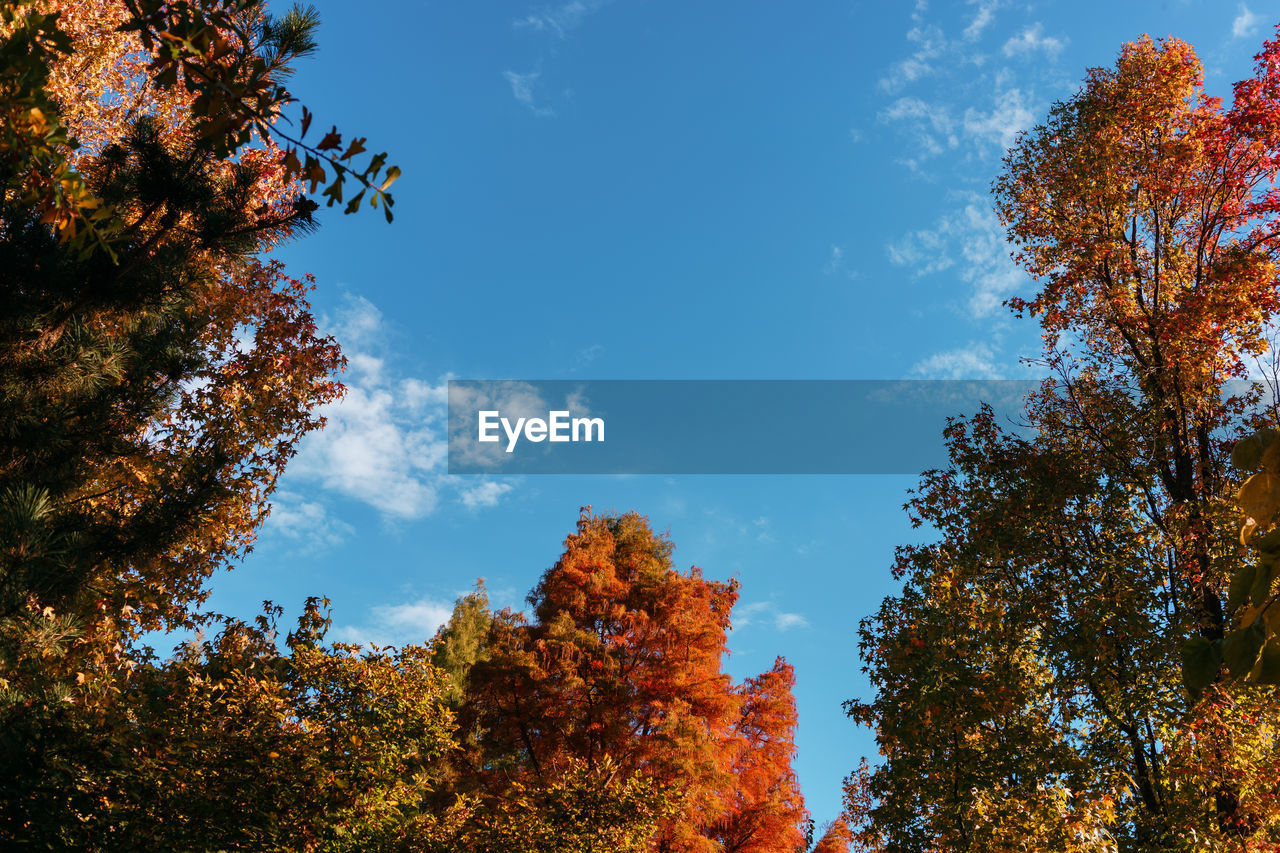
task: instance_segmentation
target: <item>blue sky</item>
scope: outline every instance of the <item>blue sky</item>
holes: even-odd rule
[[[329,595],[340,640],[424,641],[478,576],[486,578],[496,604],[515,606],[556,558],[582,507],[644,513],[675,542],[677,564],[742,582],[728,667],[737,678],[763,671],[781,654],[796,666],[800,718],[797,767],[809,806],[820,824],[839,812],[840,781],[875,744],[843,716],[841,700],[867,694],[857,656],[856,623],[894,589],[889,573],[894,545],[921,540],[901,510],[913,477],[448,477],[445,468],[443,386],[448,377],[556,379],[1025,378],[1039,335],[999,305],[1029,284],[1012,266],[986,196],[1005,146],[1076,89],[1087,67],[1111,64],[1121,44],[1144,33],[1188,39],[1204,59],[1210,91],[1226,96],[1280,15],[1280,3],[929,2],[685,3],[631,0],[538,3],[386,2],[373,6],[321,1],[321,53],[300,66],[294,90],[323,123],[366,136],[404,169],[391,227],[377,215],[326,215],[320,232],[282,250],[292,271],[317,276],[314,305],[350,357],[345,401],[330,408],[327,430],[308,438],[285,478],[257,549],[238,569],[215,579],[211,608],[247,616],[266,598],[296,611],[305,595]]]

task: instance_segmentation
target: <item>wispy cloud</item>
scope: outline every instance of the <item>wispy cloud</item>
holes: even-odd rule
[[[783,611],[770,601],[762,601],[736,605],[732,614],[732,625],[735,630],[741,630],[754,625],[771,625],[776,631],[785,631],[797,628],[805,628],[809,625],[808,621],[802,614]]]
[[[559,4],[541,5],[511,21],[513,27],[540,36],[543,43],[542,60],[555,55],[554,43],[565,39],[591,15],[610,4],[611,0],[568,0]],[[523,73],[512,70],[503,71],[503,76],[509,84],[513,98],[537,117],[550,118],[556,115],[555,109],[547,104],[542,77],[542,62],[538,61],[535,70]],[[571,97],[571,90],[558,90],[561,98]],[[554,40],[549,44],[545,43],[548,37]]]
[[[1252,35],[1261,21],[1261,16],[1250,11],[1244,3],[1238,5],[1238,13],[1232,23],[1232,34],[1234,38],[1243,38]]]
[[[1013,142],[1018,131],[1029,127],[1038,111],[1035,86],[1054,82],[1051,71],[1041,65],[998,66],[990,61],[1002,54],[1007,60],[1033,53],[1053,59],[1065,48],[1065,40],[1046,35],[1042,24],[1034,23],[1012,35],[998,26],[997,11],[1006,4],[1005,0],[969,0],[973,15],[960,33],[949,33],[931,20],[926,7],[916,5],[906,37],[909,47],[906,56],[891,64],[880,79],[880,88],[895,98],[877,114],[879,123],[895,127],[905,136],[898,162],[934,180],[943,175],[926,173],[958,168],[962,181],[973,178],[972,160],[989,160]],[[965,69],[981,68],[980,73],[967,73]]]
[[[355,533],[355,527],[342,520],[331,516],[324,504],[318,501],[308,500],[293,492],[282,491],[273,496],[272,509],[267,522],[267,530],[295,541],[306,551],[335,547]]]
[[[1004,4],[1000,0],[970,0],[970,5],[978,6],[974,16],[963,32],[964,39],[969,42],[976,41],[991,24],[995,16],[994,12]]]
[[[609,4],[610,0],[571,0],[557,6],[545,6],[514,20],[513,25],[519,28],[525,28],[538,32],[550,32],[563,39],[568,32],[580,25],[590,14]]]
[[[775,627],[780,631],[784,631],[794,628],[803,628],[808,627],[809,623],[805,617],[797,613],[783,612],[775,614],[774,621]]]
[[[995,149],[1001,154],[1013,145],[1018,134],[1034,124],[1035,116],[1029,107],[1028,99],[1020,89],[1015,88],[1004,91],[997,96],[991,110],[981,111],[971,107],[966,110],[963,121],[964,132],[971,138],[987,143],[978,147],[979,156],[983,156]]]
[[[906,39],[914,46],[911,53],[903,59],[893,64],[878,82],[879,87],[888,92],[898,92],[906,86],[932,74],[935,70],[934,63],[943,56],[948,43],[941,29],[936,26],[925,25],[923,18],[924,8],[918,5],[912,14],[913,26],[907,32]]]
[[[833,244],[827,261],[823,268],[823,274],[829,276],[841,276],[851,279],[856,279],[858,275],[857,271],[847,267],[844,249],[840,246]]]
[[[538,104],[535,100],[535,87],[542,72],[537,71],[521,74],[509,70],[502,73],[510,85],[514,99],[539,117],[552,117],[556,114],[553,109]]]
[[[1038,22],[1023,30],[1019,35],[1012,37],[1006,41],[1002,49],[1004,56],[1011,57],[1026,56],[1037,53],[1043,53],[1051,59],[1057,58],[1065,46],[1066,40],[1043,35],[1043,25]]]
[[[500,483],[492,481],[485,481],[474,485],[461,488],[460,497],[463,505],[469,508],[492,507],[496,506],[504,495],[511,491],[513,487],[508,483]]]
[[[956,123],[945,105],[928,103],[917,97],[908,96],[899,98],[879,113],[878,118],[884,124],[903,124],[908,127],[915,144],[916,156],[902,161],[914,169],[922,162],[957,148],[961,142],[956,133]]]
[[[336,641],[366,645],[384,646],[388,645],[421,644],[427,642],[452,615],[452,604],[427,597],[422,597],[415,601],[389,605],[378,605],[370,608],[367,620],[359,624],[340,625],[334,628],[330,635]]]
[[[922,229],[911,232],[887,247],[887,254],[892,264],[907,267],[912,276],[917,278],[943,271],[953,266],[956,260],[948,254],[950,225],[948,221],[944,221],[932,229]]]
[[[966,305],[968,314],[974,318],[990,317],[998,311],[1005,299],[1025,281],[1025,276],[1010,258],[1003,230],[985,198],[975,193],[960,193],[955,196],[964,201],[962,206],[939,217],[931,228],[913,231],[886,248],[889,260],[896,265],[908,267],[914,278],[934,274],[959,264],[958,277],[970,287]]]
[[[570,370],[573,372],[584,369],[590,366],[604,350],[603,344],[593,344],[579,350],[575,355],[573,368]]]
[[[912,369],[912,375],[930,379],[999,379],[1003,376],[995,361],[995,352],[988,344],[981,342],[972,342],[968,346],[933,354],[917,363]]]

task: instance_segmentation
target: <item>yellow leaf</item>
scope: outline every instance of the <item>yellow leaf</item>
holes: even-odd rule
[[[1280,478],[1265,468],[1264,470],[1250,477],[1241,487],[1237,495],[1237,500],[1244,515],[1255,520],[1261,525],[1268,525],[1280,509]]]

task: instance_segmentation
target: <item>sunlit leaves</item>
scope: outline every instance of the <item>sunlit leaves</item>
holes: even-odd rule
[[[110,238],[119,227],[112,222],[112,209],[95,198],[69,160],[69,153],[77,146],[60,119],[57,105],[46,89],[50,67],[74,52],[70,37],[59,27],[58,14],[46,14],[33,10],[35,0],[0,3],[0,101],[0,184],[32,209],[38,219],[83,254],[100,247],[111,253]]]
[[[442,660],[456,671],[461,660],[474,659],[458,714],[463,732],[476,732],[466,751],[464,780],[502,798],[560,785],[568,768],[599,769],[607,760],[622,774],[637,774],[673,796],[671,809],[648,823],[646,833],[655,849],[700,853],[728,849],[749,853],[796,849],[803,844],[806,813],[792,766],[796,718],[791,667],[779,659],[771,670],[736,686],[722,670],[736,584],[705,580],[699,571],[677,572],[671,564],[671,544],[638,515],[596,516],[584,512],[559,561],[545,573],[529,599],[533,616],[529,622],[509,612],[497,614],[483,643],[463,639],[473,633],[474,607],[461,605],[443,634]],[[532,836],[512,849],[543,849]]]
[[[0,92],[6,132],[0,138],[0,160],[7,161],[5,183],[39,211],[41,221],[83,253],[101,249],[113,258],[123,228],[122,213],[96,199],[75,169],[77,143],[60,113],[64,113],[88,135],[91,146],[101,138],[101,120],[112,112],[114,104],[158,99],[169,103],[155,115],[215,158],[226,159],[249,150],[273,150],[285,184],[305,181],[313,194],[322,183],[330,204],[341,201],[343,184],[355,180],[390,222],[393,197],[386,191],[394,180],[383,152],[359,167],[354,159],[366,150],[364,137],[354,139],[342,149],[342,135],[335,127],[317,147],[304,141],[313,117],[304,108],[300,133],[295,137],[286,128],[282,111],[295,101],[282,82],[289,74],[291,63],[315,49],[311,34],[319,21],[314,10],[295,9],[277,20],[266,14],[263,0],[127,0],[119,6],[98,0],[71,10],[72,27],[94,17],[115,22],[117,32],[69,33],[60,14],[40,11],[59,0],[21,0],[0,5],[5,31],[0,43]],[[124,98],[101,97],[91,91],[79,91],[71,102],[58,103],[51,95],[66,85],[68,59],[78,51],[90,51],[70,61],[82,69],[101,63],[102,46],[118,33],[124,41],[110,45],[117,66],[100,83],[130,90]],[[145,65],[137,62],[138,53],[148,56]]]
[[[949,426],[950,467],[926,473],[908,508],[916,525],[937,531],[937,543],[900,548],[894,572],[906,585],[863,624],[861,646],[875,698],[849,703],[850,715],[874,727],[884,763],[850,777],[846,801],[866,850],[1270,850],[1280,835],[1280,722],[1273,685],[1280,674],[1280,607],[1273,606],[1280,553],[1280,443],[1269,428],[1236,445],[1232,470],[1227,439],[1259,430],[1258,391],[1235,393],[1226,381],[1243,377],[1280,313],[1276,222],[1280,212],[1280,42],[1265,43],[1253,77],[1238,84],[1230,107],[1205,93],[1199,59],[1186,42],[1143,38],[1122,47],[1114,66],[1091,69],[1077,95],[1052,107],[1045,123],[1019,136],[994,187],[997,210],[1034,291],[1009,300],[1015,313],[1036,318],[1047,342],[1042,363],[1052,376],[1027,400],[1028,439],[1008,435],[987,411]]]
[[[1277,512],[1280,512],[1280,442],[1276,441],[1277,431],[1270,426],[1239,440],[1232,449],[1232,462],[1239,469],[1255,472],[1244,481],[1235,497],[1242,515],[1241,542],[1253,551],[1253,557],[1232,572],[1228,593],[1227,609],[1231,612],[1248,605],[1239,619],[1238,628],[1226,639],[1237,651],[1237,661],[1234,666],[1224,643],[1224,649],[1231,676],[1235,678],[1247,678],[1264,683],[1275,683],[1265,655],[1261,654],[1264,644],[1280,637],[1280,597],[1276,593],[1276,582],[1280,577],[1280,526],[1275,525]]]

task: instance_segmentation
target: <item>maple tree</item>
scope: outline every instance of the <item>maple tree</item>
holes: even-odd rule
[[[1235,441],[1265,425],[1257,390],[1228,383],[1245,377],[1248,359],[1263,352],[1277,311],[1277,171],[1280,167],[1280,41],[1267,41],[1257,59],[1255,76],[1236,85],[1230,106],[1204,93],[1200,63],[1189,44],[1145,39],[1124,46],[1114,67],[1091,69],[1078,95],[1053,107],[1045,123],[1019,137],[993,190],[1017,260],[1037,283],[1034,296],[1009,300],[1014,313],[1039,320],[1050,378],[1027,401],[1028,436],[1009,433],[989,409],[947,428],[951,467],[927,473],[908,506],[914,523],[938,531],[936,543],[899,548],[894,572],[906,585],[861,626],[861,648],[875,695],[847,705],[851,717],[875,727],[883,763],[857,771],[848,779],[846,801],[858,844],[869,850],[1272,850],[1280,841],[1275,779],[1280,778],[1280,703],[1273,687],[1243,683],[1229,674],[1263,676],[1257,608],[1270,593],[1240,594],[1242,564],[1270,521],[1227,460]],[[1253,522],[1242,533],[1234,500],[1238,494]]]

